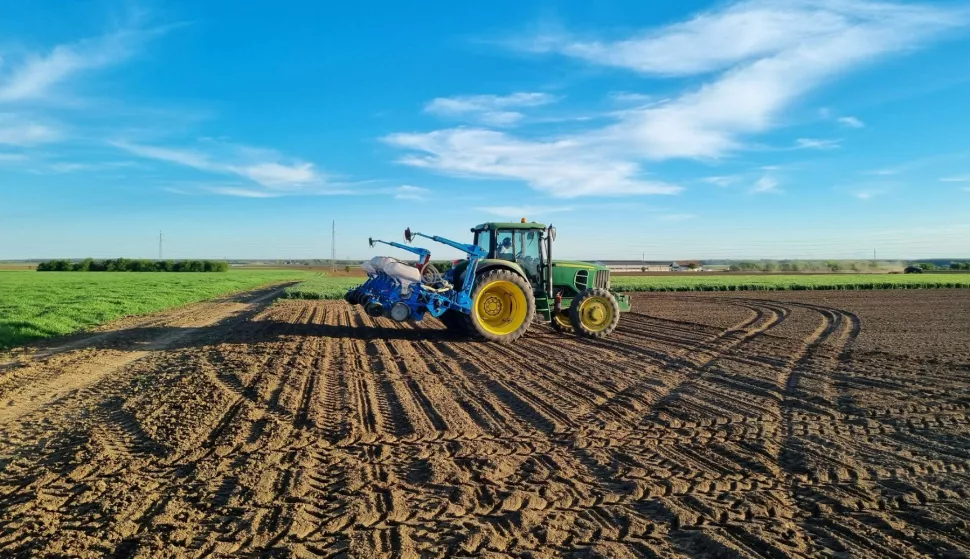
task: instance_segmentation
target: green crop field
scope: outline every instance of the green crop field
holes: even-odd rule
[[[706,275],[699,273],[695,276],[676,275],[666,276],[612,276],[612,288],[618,292],[686,291],[800,290],[887,289],[947,288],[970,288],[970,275],[946,274],[914,274],[910,275],[884,274],[754,275]],[[341,299],[348,289],[362,283],[365,278],[330,277],[319,275],[287,289],[287,297],[297,299]]]
[[[29,271],[0,271],[0,350],[32,341],[70,333],[97,325],[123,316],[148,313],[276,282],[307,278],[306,272],[284,270],[248,271],[203,274],[141,273],[96,273],[74,272],[44,273]]]
[[[285,297],[293,299],[320,299],[333,300],[342,299],[348,290],[363,283],[367,279],[363,277],[330,277],[323,274],[318,274],[307,280],[296,285],[289,287],[285,290]]]
[[[613,276],[612,281],[613,290],[621,292],[663,291],[732,291],[761,290],[818,290],[885,289],[951,288],[970,288],[970,275],[946,274],[912,274],[908,275],[872,274],[769,275],[705,275],[699,273],[695,276]]]

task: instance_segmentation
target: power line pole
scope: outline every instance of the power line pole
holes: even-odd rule
[[[331,241],[332,239],[331,256],[331,271],[336,273],[336,254],[335,231],[335,219],[332,224],[332,234]]]
[[[163,259],[163,235],[161,230],[159,233],[159,242],[158,259],[161,260]]]

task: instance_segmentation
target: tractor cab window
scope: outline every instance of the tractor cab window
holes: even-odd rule
[[[495,258],[515,262],[515,246],[513,238],[513,231],[501,230],[497,232],[496,237]]]
[[[539,268],[541,261],[541,245],[539,232],[535,230],[518,230],[514,236],[514,245],[516,250],[515,261],[525,270],[528,277],[533,283],[537,283],[540,279]]]
[[[488,230],[481,230],[475,232],[475,244],[481,248],[485,251],[486,255],[490,254],[492,249],[491,242],[491,232]]]

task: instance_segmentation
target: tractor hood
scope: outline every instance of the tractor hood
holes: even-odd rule
[[[595,270],[604,270],[609,268],[605,265],[582,261],[566,260],[553,260],[553,267]]]

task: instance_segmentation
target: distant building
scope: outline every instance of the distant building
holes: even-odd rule
[[[603,261],[602,263],[610,268],[611,272],[667,272],[671,271],[671,263],[659,261],[641,261]]]

